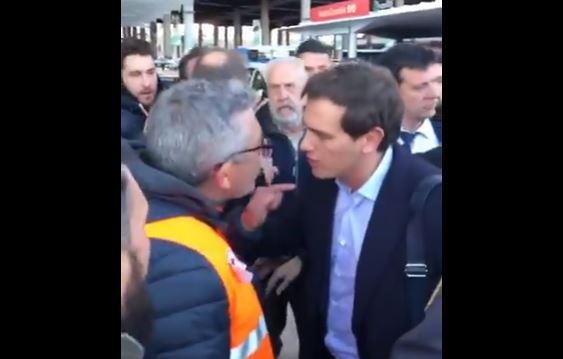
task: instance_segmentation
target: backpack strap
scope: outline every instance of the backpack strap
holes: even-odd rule
[[[427,274],[428,270],[426,263],[425,250],[423,221],[424,205],[432,190],[442,183],[442,174],[427,176],[418,185],[411,198],[411,207],[412,215],[407,227],[406,248],[406,260],[405,273],[407,277],[407,296],[411,321],[413,325],[417,324],[424,318],[425,306],[427,302],[428,282]]]

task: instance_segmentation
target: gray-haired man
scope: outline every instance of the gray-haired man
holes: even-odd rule
[[[242,215],[244,224],[253,228],[263,222],[268,210],[276,208],[280,204],[283,191],[293,189],[294,185],[279,185],[255,189],[255,181],[260,172],[262,160],[271,154],[271,147],[265,142],[253,112],[254,96],[246,85],[237,80],[213,81],[193,79],[175,85],[163,92],[151,110],[146,126],[146,151],[139,157],[122,147],[122,156],[139,182],[149,201],[150,209],[146,229],[151,241],[151,260],[147,282],[156,313],[155,330],[145,358],[165,358],[169,359],[246,357],[257,352],[257,358],[273,358],[262,311],[245,267],[236,257],[229,225],[222,218],[221,209],[227,201],[258,191],[262,193]],[[233,214],[238,220],[241,216],[241,212]]]

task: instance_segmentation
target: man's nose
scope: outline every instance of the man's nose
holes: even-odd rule
[[[432,82],[429,87],[429,97],[434,98],[440,98],[442,94],[442,84],[436,82]]]
[[[300,150],[304,152],[310,152],[312,149],[311,137],[309,133],[305,130],[303,137],[300,144]]]
[[[142,79],[142,83],[143,87],[149,87],[151,83],[151,76],[145,75],[143,75]]]

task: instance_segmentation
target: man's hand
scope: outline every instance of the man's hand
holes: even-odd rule
[[[282,201],[284,192],[294,190],[296,186],[293,184],[276,184],[266,187],[257,187],[248,204],[241,215],[241,222],[244,229],[248,231],[253,231],[263,224],[266,219],[269,212],[278,208]]]
[[[279,171],[277,167],[273,165],[273,160],[270,156],[270,158],[262,158],[261,161],[261,166],[263,175],[267,186],[271,185],[273,181],[275,176],[279,174]]]
[[[296,256],[277,268],[272,275],[269,280],[267,284],[266,291],[266,295],[269,295],[274,288],[276,288],[276,293],[278,296],[296,279],[300,272],[302,268],[302,263],[300,258]]]
[[[273,271],[285,262],[287,258],[283,259],[277,258],[258,258],[254,263],[251,268],[252,272],[253,272],[262,280],[269,276]]]

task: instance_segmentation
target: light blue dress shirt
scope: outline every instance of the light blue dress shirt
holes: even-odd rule
[[[382,184],[390,168],[393,154],[389,146],[377,168],[370,177],[357,191],[353,192],[345,185],[337,180],[339,190],[335,208],[333,230],[327,325],[327,333],[325,337],[325,345],[336,359],[359,359],[356,340],[352,330],[352,321],[355,287],[356,270],[368,224]]]

